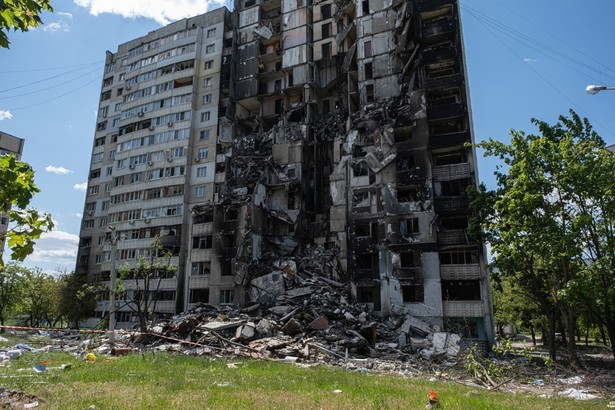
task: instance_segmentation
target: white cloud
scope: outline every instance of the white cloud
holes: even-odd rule
[[[78,235],[63,231],[51,231],[53,232],[43,234],[36,242],[33,253],[27,257],[27,261],[34,264],[38,263],[53,264],[59,268],[64,267],[68,267],[68,269],[73,269],[76,261],[79,239]]]
[[[63,17],[67,17],[67,18],[71,19],[73,18],[73,14],[66,12],[57,12],[56,14],[59,16]]]
[[[60,167],[55,166],[51,165],[48,165],[45,169],[46,172],[64,175],[71,173],[73,173],[73,171],[60,166]]]
[[[524,58],[523,61],[527,63],[533,63],[538,62],[538,60],[530,58]]]
[[[81,191],[85,192],[87,188],[87,182],[85,182],[83,183],[75,184],[73,187],[73,189],[80,191]]]
[[[74,0],[75,4],[88,9],[89,13],[95,16],[104,13],[116,14],[126,18],[131,18],[144,17],[154,20],[160,24],[165,25],[180,19],[190,17],[204,13],[211,9],[224,5],[224,0],[177,0],[173,1],[163,0],[133,0],[129,1],[123,0]]]
[[[43,25],[43,30],[47,32],[54,32],[61,31],[68,32],[70,31],[70,27],[67,23],[62,21],[57,21],[59,22],[55,22]]]
[[[78,213],[75,214],[75,215],[78,219],[82,219],[83,215],[84,214]]]
[[[0,121],[7,119],[12,119],[13,117],[12,113],[10,111],[6,110],[0,110]]]

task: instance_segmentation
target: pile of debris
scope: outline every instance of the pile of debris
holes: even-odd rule
[[[158,322],[151,327],[149,335],[138,340],[148,346],[166,350],[180,350],[195,354],[230,354],[264,358],[275,358],[296,361],[362,361],[371,362],[375,359],[416,365],[437,363],[453,365],[460,352],[460,335],[443,332],[427,323],[411,316],[401,314],[381,317],[370,311],[366,305],[349,303],[347,285],[318,275],[300,277],[292,266],[282,264],[279,270],[251,280],[251,300],[261,301],[245,308],[219,307],[203,305],[177,316]],[[295,286],[287,288],[290,283]]]

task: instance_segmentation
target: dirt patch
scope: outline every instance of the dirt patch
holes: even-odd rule
[[[24,409],[35,408],[44,402],[44,400],[33,395],[22,392],[16,391],[2,390],[0,387],[0,409]]]

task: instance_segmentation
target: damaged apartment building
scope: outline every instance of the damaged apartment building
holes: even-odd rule
[[[307,271],[348,285],[354,302],[377,313],[414,316],[442,329],[457,332],[472,340],[494,340],[491,300],[484,248],[467,234],[469,211],[466,188],[477,183],[475,150],[465,145],[473,140],[458,4],[453,0],[236,0],[234,12],[222,8],[174,23],[119,46],[116,53],[107,52],[76,270],[106,284],[118,266],[135,266],[140,257],[152,257],[152,238],[159,237],[162,246],[173,251],[171,262],[177,270],[159,275],[155,286],[156,314],[165,315],[186,310],[200,303],[242,305],[271,304],[292,285],[294,275]],[[120,327],[135,320],[128,307],[119,303],[116,314]],[[96,311],[99,318],[109,311],[108,292],[103,292]]]

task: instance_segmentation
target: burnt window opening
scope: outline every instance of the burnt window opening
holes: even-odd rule
[[[232,262],[229,260],[221,260],[220,264],[221,266],[221,276],[232,276],[233,274],[232,266]]]
[[[322,101],[322,113],[325,114],[330,113],[330,103],[328,99],[326,99]]]
[[[235,247],[235,235],[223,234],[225,235],[221,235],[221,244],[223,248],[231,248]]]
[[[412,202],[416,201],[420,199],[419,194],[419,190],[417,186],[411,186],[407,187],[397,187],[397,198],[398,202]]]
[[[354,191],[353,194],[353,207],[366,207],[370,206],[370,192],[368,191]]]
[[[421,266],[421,256],[420,252],[400,252],[400,268],[416,268]]]
[[[369,168],[367,164],[365,162],[361,161],[361,162],[354,164],[353,165],[353,176],[355,177],[368,176],[369,174]]]
[[[378,255],[374,253],[363,253],[355,256],[357,277],[362,278],[379,278],[378,259]]]
[[[283,112],[283,99],[276,99],[274,103],[274,110],[275,114],[282,114]]]
[[[419,220],[416,216],[411,218],[400,219],[399,224],[399,234],[404,235],[415,234],[420,232],[419,227]]]
[[[446,252],[439,252],[439,260],[441,265],[460,264],[475,264],[479,263],[478,254],[476,251],[450,251]]]
[[[331,4],[324,4],[326,5],[321,5],[320,9],[321,13],[321,18],[323,19],[327,19],[331,18]]]
[[[213,238],[212,235],[207,235],[203,236],[198,236],[193,238],[193,249],[211,249],[212,247]]]
[[[239,218],[239,213],[238,209],[234,208],[226,208],[224,211],[224,221],[235,221]]]
[[[470,181],[467,179],[461,179],[463,180],[458,180],[444,181],[440,182],[440,196],[459,196],[466,197],[467,193],[466,191],[468,186],[470,185]]]
[[[422,281],[419,283],[409,283],[401,285],[402,294],[402,298],[404,303],[420,303],[424,302],[424,287]]]
[[[415,168],[415,164],[414,155],[410,154],[407,154],[402,156],[398,156],[397,161],[397,170],[398,172],[409,171],[413,171]]]
[[[464,121],[460,119],[461,120],[442,122],[432,123],[430,127],[430,133],[433,135],[442,135],[464,131],[465,131],[465,126]]]
[[[449,90],[429,92],[427,99],[429,107],[433,107],[456,103],[461,101],[461,94],[459,88],[454,88]]]
[[[206,212],[199,214],[194,217],[194,224],[210,223],[214,221],[213,211],[206,211]]]
[[[287,209],[291,210],[295,210],[297,205],[296,200],[296,196],[294,192],[288,192],[287,203]]]
[[[460,230],[468,228],[468,216],[454,216],[452,217],[444,217],[440,219],[441,226],[446,230]]]
[[[372,62],[369,62],[364,64],[365,78],[366,80],[371,79],[373,79],[373,69]]]
[[[189,303],[209,303],[209,290],[208,288],[204,288],[198,289],[199,288],[194,288],[190,290]]]
[[[452,152],[450,153],[437,154],[433,156],[433,161],[435,166],[442,166],[447,165],[458,164],[467,162],[466,157],[464,152]]]
[[[452,301],[462,301],[481,300],[480,283],[478,280],[455,281],[443,280],[442,283],[442,290],[443,300]]]
[[[363,303],[372,304],[375,311],[381,311],[380,292],[380,288],[376,286],[364,287],[366,286],[362,286],[357,288],[357,303]]]
[[[413,131],[411,126],[407,126],[409,127],[398,127],[394,129],[394,142],[396,143],[400,143],[408,141],[411,141],[413,138]]]

